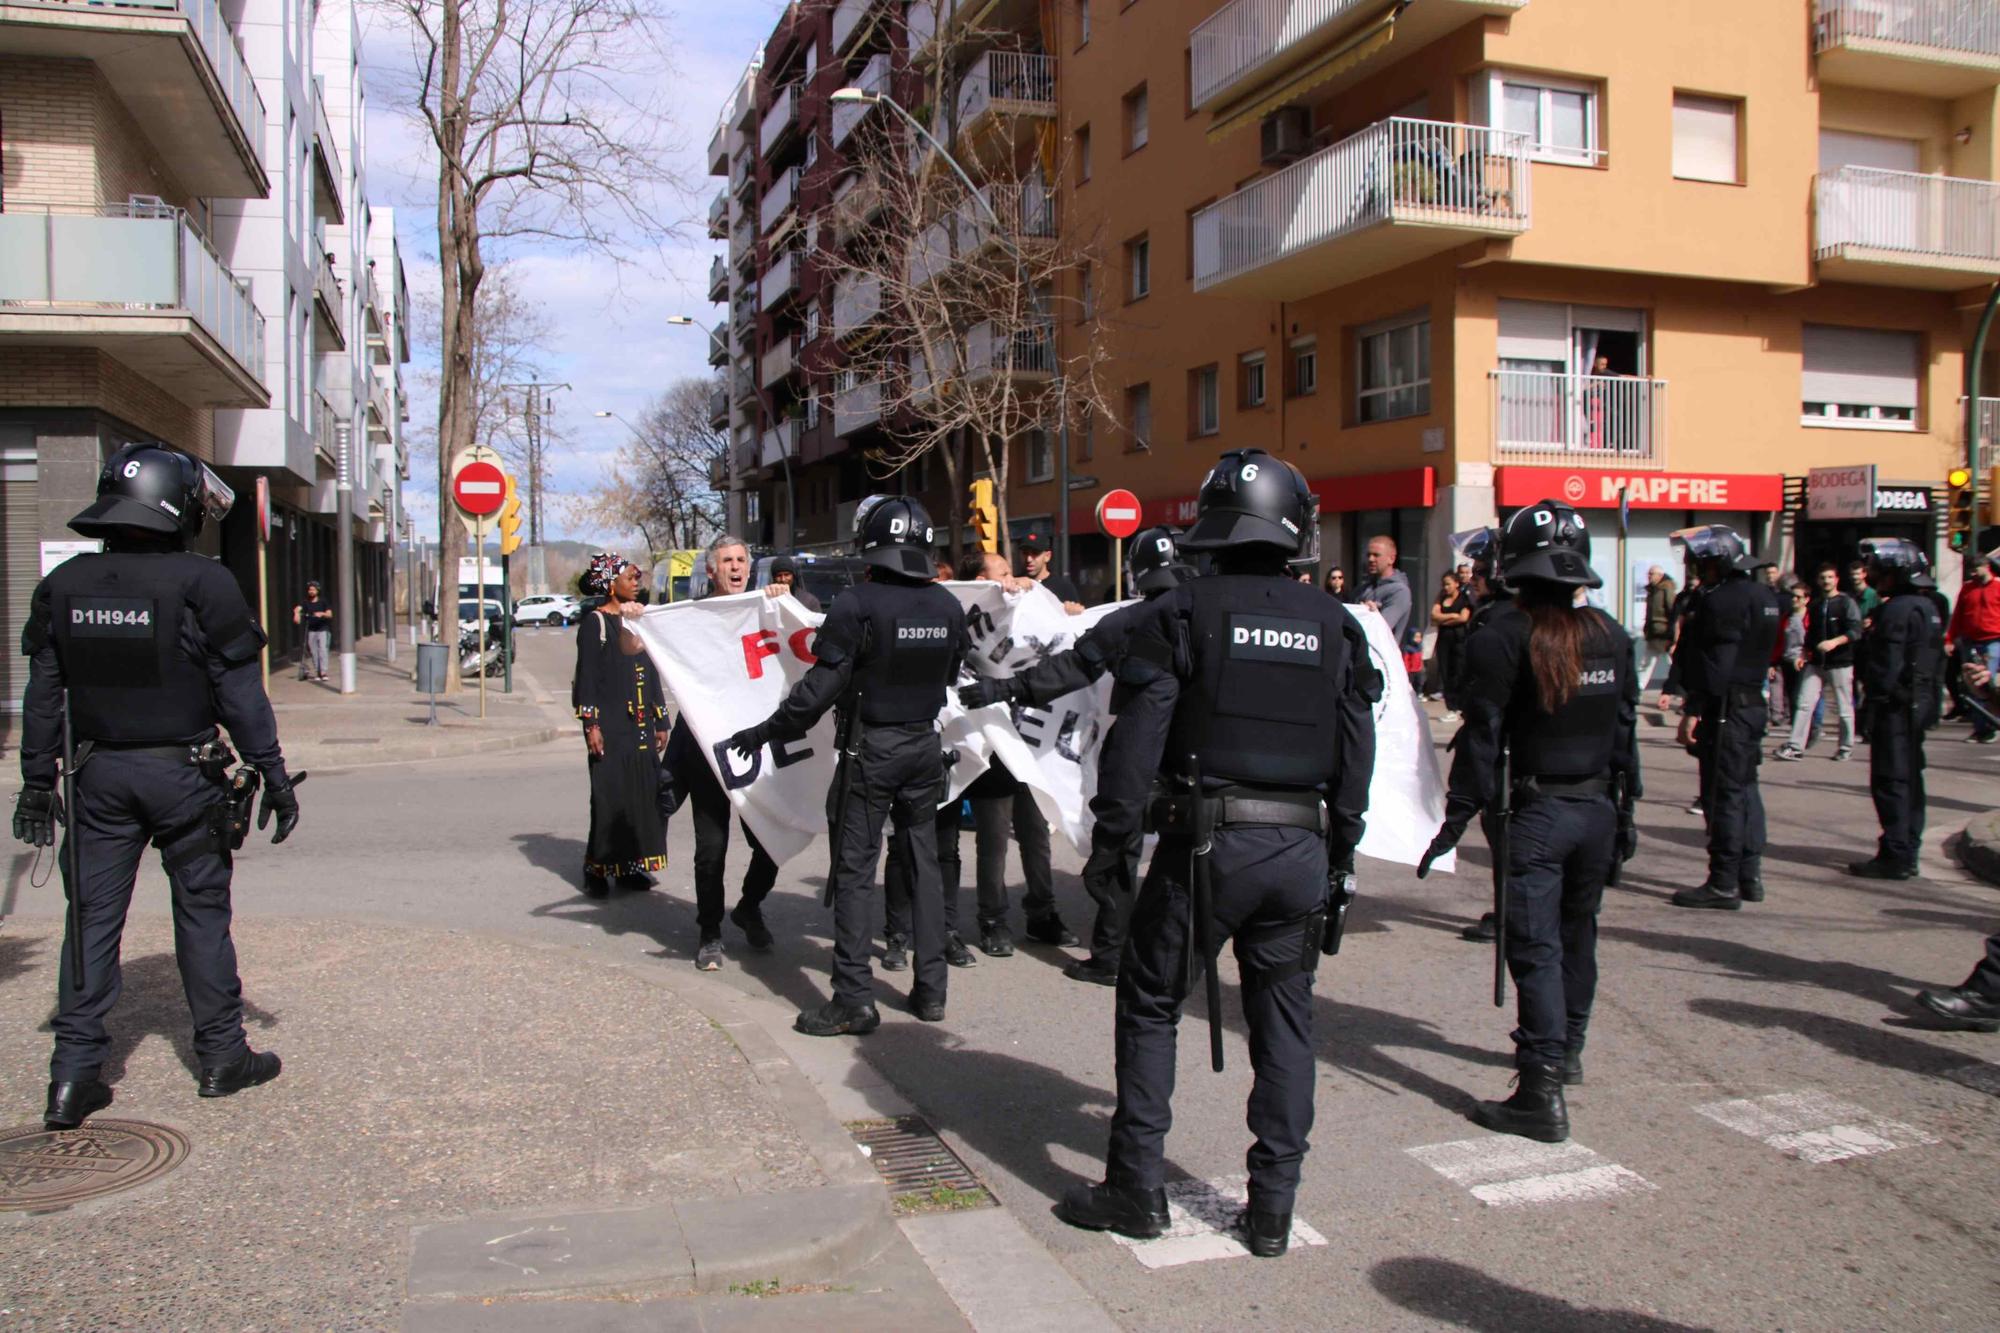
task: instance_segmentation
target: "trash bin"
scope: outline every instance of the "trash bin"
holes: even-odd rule
[[[436,725],[436,696],[445,690],[449,671],[448,646],[441,643],[419,643],[417,647],[417,662],[416,685],[417,691],[430,695],[430,711],[426,725]]]

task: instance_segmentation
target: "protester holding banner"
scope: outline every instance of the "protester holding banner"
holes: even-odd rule
[[[605,598],[602,606],[586,615],[579,629],[572,697],[576,715],[583,723],[590,783],[590,825],[583,866],[583,891],[590,897],[606,897],[613,882],[625,890],[651,889],[653,873],[665,868],[665,824],[660,801],[660,758],[667,746],[666,711],[659,674],[636,635],[623,625],[623,607],[636,605],[641,576],[638,567],[610,552],[595,554],[580,582],[586,595]]]

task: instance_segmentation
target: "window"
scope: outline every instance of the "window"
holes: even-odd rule
[[[1212,364],[1189,372],[1189,431],[1192,436],[1206,436],[1218,433],[1220,428],[1220,400],[1219,367]]]
[[[1077,128],[1074,135],[1075,139],[1078,177],[1079,183],[1088,182],[1092,177],[1091,134],[1089,124],[1084,124]]]
[[[1024,467],[1026,484],[1036,484],[1048,482],[1054,479],[1055,463],[1049,437],[1046,431],[1038,429],[1029,431],[1024,439]]]
[[[1239,361],[1238,402],[1240,407],[1251,408],[1263,406],[1266,401],[1266,358],[1262,351],[1242,356]]]
[[[745,512],[746,524],[754,528],[760,523],[760,508],[761,492],[749,491],[745,495]]]
[[[1430,326],[1427,314],[1417,314],[1366,326],[1356,332],[1356,421],[1367,423],[1426,414],[1430,409]]]
[[[1531,153],[1538,160],[1590,165],[1597,160],[1599,148],[1598,92],[1594,85],[1536,78],[1495,71],[1485,87],[1488,100],[1487,123],[1529,136]]]
[[[1149,114],[1147,88],[1142,84],[1124,97],[1124,115],[1126,150],[1128,154],[1145,147],[1149,137]]]
[[[1914,333],[1807,325],[1803,331],[1802,422],[1807,425],[1905,430],[1915,430],[1920,368],[1920,337]]]
[[[1088,44],[1091,38],[1091,7],[1090,0],[1076,0],[1079,18],[1079,34],[1077,46],[1081,47]]]
[[[1741,102],[1676,92],[1673,101],[1673,175],[1679,179],[1736,184],[1741,181],[1740,156]]]
[[[1132,440],[1132,449],[1141,451],[1150,449],[1152,432],[1152,408],[1150,384],[1139,384],[1128,388],[1126,392],[1126,417]]]
[[[1317,392],[1317,354],[1316,339],[1306,338],[1294,342],[1291,347],[1291,373],[1290,396],[1309,396]]]
[[[1150,292],[1150,242],[1146,235],[1127,243],[1126,250],[1129,283],[1128,288],[1128,300],[1135,301],[1145,298]]]

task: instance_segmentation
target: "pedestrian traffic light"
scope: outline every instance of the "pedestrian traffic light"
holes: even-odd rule
[[[496,520],[500,536],[500,555],[507,556],[513,554],[521,544],[520,530],[521,524],[521,504],[514,479],[510,473],[506,478],[506,498]]]
[[[1973,484],[1973,473],[1970,467],[1953,467],[1947,474],[1948,495],[1946,528],[1948,545],[1952,551],[1965,551],[1971,544],[1975,524]]]
[[[990,553],[999,551],[999,524],[992,479],[977,479],[970,484],[970,517],[977,539],[978,549]]]

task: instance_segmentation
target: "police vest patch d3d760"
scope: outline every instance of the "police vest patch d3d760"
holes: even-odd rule
[[[1314,621],[1253,615],[1230,615],[1228,619],[1228,655],[1231,659],[1317,666],[1322,662],[1322,626]]]
[[[151,599],[82,596],[70,598],[67,609],[67,634],[74,638],[101,638],[146,639],[153,635],[157,618],[155,604]]]

